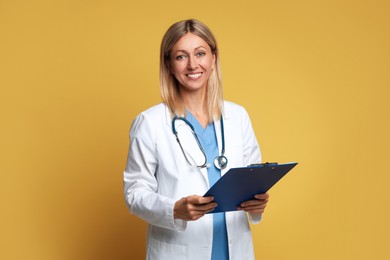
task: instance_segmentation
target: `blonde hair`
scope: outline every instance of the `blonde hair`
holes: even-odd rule
[[[222,80],[218,49],[216,39],[208,27],[204,24],[194,19],[190,19],[175,23],[166,32],[162,40],[160,50],[160,88],[162,100],[169,108],[172,114],[185,115],[185,108],[180,95],[178,82],[175,77],[169,70],[169,64],[171,60],[171,51],[176,42],[187,33],[191,33],[196,35],[203,39],[210,47],[212,52],[215,56],[215,65],[208,81],[207,94],[206,99],[207,104],[208,118],[210,122],[219,118],[223,112],[223,101]]]

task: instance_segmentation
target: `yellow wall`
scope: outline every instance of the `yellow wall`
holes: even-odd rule
[[[122,196],[122,174],[126,158],[130,123],[139,112],[159,102],[158,75],[158,54],[160,40],[167,27],[176,21],[191,17],[204,21],[215,33],[220,44],[226,99],[242,104],[249,112],[266,161],[299,161],[299,165],[270,192],[271,199],[262,223],[253,227],[256,254],[259,259],[390,259],[389,196],[390,172],[388,168],[390,140],[390,90],[390,4],[387,0],[273,1],[241,1],[237,4],[226,1],[100,1],[71,0],[57,1],[48,0],[26,1],[1,0],[0,5],[0,170],[1,174],[0,189],[0,259],[144,259],[145,224],[127,212]]]

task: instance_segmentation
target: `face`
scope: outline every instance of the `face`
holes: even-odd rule
[[[182,92],[190,92],[202,90],[206,90],[207,86],[208,80],[214,67],[215,61],[215,56],[212,52],[210,46],[200,37],[191,33],[188,33],[178,40],[171,50],[171,55],[170,70],[179,83],[179,86]]]

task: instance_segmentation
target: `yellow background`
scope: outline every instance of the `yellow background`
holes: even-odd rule
[[[390,4],[387,0],[273,1],[124,1],[48,0],[26,1],[0,0],[0,162],[0,219],[0,259],[144,259],[146,224],[127,212],[122,193],[122,173],[127,155],[128,133],[131,122],[139,112],[159,102],[158,61],[160,39],[173,22],[188,18],[196,18],[206,23],[215,34],[220,45],[225,98],[245,106],[249,112],[266,161],[299,161],[299,165],[270,192],[270,202],[261,225],[252,226],[257,259],[390,259],[389,197],[390,97]]]

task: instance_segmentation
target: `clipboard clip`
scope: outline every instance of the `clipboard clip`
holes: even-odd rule
[[[252,166],[259,167],[269,167],[276,166],[279,164],[276,162],[264,162],[266,163],[252,164],[248,165],[248,167],[254,167]]]

